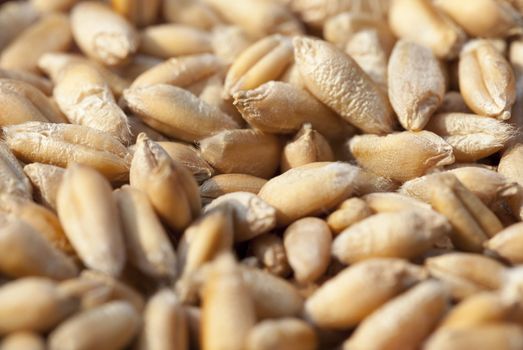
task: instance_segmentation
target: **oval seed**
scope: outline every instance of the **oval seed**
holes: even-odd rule
[[[523,262],[522,246],[523,242],[523,223],[516,223],[497,233],[497,234],[484,244],[485,248],[492,251],[499,256],[509,261],[514,264],[519,264]]]
[[[0,214],[0,220],[2,224],[2,228],[0,231],[0,248],[4,251],[9,251],[9,254],[2,254],[0,257],[0,270],[4,275],[14,277],[37,276],[43,276],[58,280],[63,280],[68,278],[72,278],[78,274],[78,268],[68,256],[58,249],[39,232],[26,222],[11,214]]]
[[[452,146],[456,161],[465,162],[472,162],[491,155],[503,148],[514,135],[514,130],[511,125],[495,119],[478,116],[473,114],[457,113],[446,113],[434,115],[426,127],[426,130],[432,131],[440,136],[448,143]]]
[[[173,279],[176,274],[176,259],[174,250],[165,231],[156,215],[152,206],[146,194],[141,191],[130,186],[125,185],[119,189],[114,191],[113,194],[118,208],[128,254],[131,263],[143,272],[152,276],[159,278]]]
[[[392,110],[386,97],[374,82],[365,74],[354,60],[332,45],[326,42],[297,36],[293,41],[295,49],[295,61],[309,91],[322,102],[334,110],[348,122],[361,129],[365,132],[380,134],[391,132],[393,128]]]
[[[227,96],[231,96],[240,91],[254,89],[267,82],[278,78],[292,61],[292,44],[289,38],[278,35],[274,35],[262,39],[252,45],[241,53],[230,68],[225,79],[225,89]]]
[[[29,122],[23,124],[4,127],[2,130],[4,139],[11,150],[19,159],[27,163],[37,162],[64,167],[74,163],[84,164],[97,170],[112,181],[124,180],[128,178],[130,155],[128,151],[118,140],[103,132],[85,126],[66,124],[60,124],[36,122]]]
[[[255,130],[249,129],[239,129],[235,130],[226,130],[214,135],[199,141],[200,153],[203,159],[209,163],[213,168],[222,173],[236,173],[252,175],[257,177],[266,178],[270,178],[276,171],[280,163],[281,151],[281,145],[279,140],[276,136],[269,134],[265,134]]]
[[[419,44],[429,48],[440,58],[452,58],[456,57],[465,41],[466,36],[462,29],[456,25],[441,11],[429,0],[392,0],[389,13],[389,23],[392,30],[397,37],[413,41]],[[409,17],[409,21],[404,20]]]
[[[197,54],[212,52],[211,41],[210,34],[200,29],[178,24],[161,24],[163,25],[148,26],[141,34],[141,38],[140,51],[148,55],[166,59],[176,56],[192,55]]]
[[[157,84],[168,84],[181,87],[187,87],[197,82],[207,78],[214,74],[218,73],[223,67],[222,63],[216,56],[209,54],[203,54],[199,55],[193,55],[177,58],[171,58],[164,62],[154,66],[138,76],[133,82],[132,87],[147,86]]]
[[[267,272],[255,268],[243,267],[241,269],[243,280],[246,285],[248,292],[252,298],[258,318],[262,319],[269,318],[273,318],[290,317],[299,315],[302,310],[304,301],[298,290],[290,283],[286,280],[273,275]]]
[[[292,35],[300,34],[303,30],[301,25],[294,16],[289,9],[282,4],[277,2],[270,2],[255,0],[244,0],[240,3],[235,3],[235,6],[230,6],[229,0],[204,0],[208,4],[214,9],[226,20],[243,28],[251,37],[256,38],[266,36],[270,34],[277,33]]]
[[[305,322],[299,319],[285,318],[278,320],[270,320],[262,321],[253,328],[248,335],[246,349],[249,350],[271,350],[275,349],[284,350],[291,350],[295,349],[308,350],[313,350],[317,348],[317,341],[315,331]]]
[[[2,115],[0,121],[0,125],[11,125],[20,124],[30,121],[61,123],[67,122],[64,116],[53,102],[39,90],[30,84],[22,81],[10,79],[0,79],[0,98],[1,106],[0,111]]]
[[[192,173],[198,183],[200,183],[212,177],[214,173],[214,169],[206,162],[198,152],[197,149],[189,145],[177,142],[162,141],[158,141],[158,143],[173,160],[182,164]]]
[[[148,139],[145,134],[139,134],[130,172],[130,184],[146,193],[153,207],[160,217],[173,229],[177,231],[185,229],[200,212],[201,205],[197,182],[191,174],[183,165],[172,160],[166,152],[156,143]]]
[[[210,274],[206,280],[203,290],[202,299],[202,349],[218,349],[243,350],[250,330],[255,325],[256,319],[254,305],[248,287],[248,281],[243,281],[239,268],[231,256],[223,255],[212,264]]]
[[[489,324],[479,325],[475,327],[464,329],[450,329],[435,333],[428,341],[425,346],[427,350],[437,350],[441,349],[452,350],[456,350],[480,348],[486,350],[515,350],[523,347],[523,332],[519,326],[513,324],[500,322]]]
[[[414,349],[419,348],[425,339],[430,333],[446,310],[448,301],[445,289],[438,281],[426,281],[413,288],[385,304],[370,316],[364,320],[344,345],[344,349]]]
[[[408,130],[418,131],[423,129],[443,101],[446,87],[445,74],[441,62],[439,62],[430,49],[412,42],[401,40],[396,43],[391,55],[388,68],[389,87],[388,92],[391,103],[402,126]]]
[[[305,124],[289,143],[283,149],[281,161],[281,171],[284,172],[292,168],[295,168],[309,163],[320,162],[334,161],[335,159],[333,152],[327,140],[321,134],[314,130],[312,128],[310,124]]]
[[[376,257],[382,257],[413,258],[427,251],[439,239],[449,232],[450,227],[445,217],[433,211],[416,209],[405,211],[376,214],[351,226],[337,236],[332,245],[332,254],[345,264],[349,264],[366,259]]]
[[[228,129],[235,129],[239,127],[232,117],[222,112],[219,108],[209,105],[188,91],[177,87],[164,84],[132,88],[124,91],[124,99],[129,109],[142,119],[145,123],[167,135],[179,139],[190,142],[196,141]]]
[[[330,255],[332,239],[332,235],[328,226],[323,220],[316,218],[303,218],[296,221],[285,230],[284,237],[284,241],[285,251],[290,265],[294,272],[295,279],[300,283],[305,284],[310,283],[318,279],[325,273],[330,262]]]
[[[105,304],[91,310],[84,311],[70,318],[58,326],[49,336],[49,346],[50,350],[85,350],[89,349],[112,350],[116,350],[123,349],[132,339],[138,331],[140,323],[140,317],[136,310],[127,302],[116,301]]]
[[[245,241],[272,230],[276,225],[276,210],[262,199],[253,193],[245,192],[233,192],[219,197],[210,203],[205,209],[206,212],[214,208],[218,208],[222,206],[230,207],[234,214],[234,233],[236,241]]]
[[[334,329],[347,329],[360,323],[382,305],[418,282],[426,278],[426,274],[423,269],[404,260],[379,258],[380,259],[369,259],[347,268],[326,282],[307,299],[305,309],[307,315],[318,327]]]
[[[450,292],[454,298],[461,299],[481,291],[494,290],[501,288],[504,282],[505,276],[505,267],[496,261],[479,254],[457,253],[452,253],[430,258],[425,261],[425,265],[431,275],[440,280],[444,283],[449,286]]]
[[[39,163],[32,163],[24,166],[24,172],[31,182],[35,191],[35,198],[37,202],[55,211],[56,211],[56,200],[59,187],[65,170],[59,167],[51,165]]]
[[[267,181],[268,180],[245,174],[219,174],[204,182],[200,187],[200,192],[203,202],[209,202],[227,193],[240,192],[250,192],[256,195]]]
[[[52,329],[77,310],[77,301],[73,298],[69,297],[60,291],[56,283],[48,279],[31,277],[32,278],[22,278],[5,284],[0,287],[0,333],[3,334],[20,331],[46,332]],[[4,349],[3,342],[0,348]]]
[[[121,64],[127,61],[136,51],[138,47],[138,36],[135,30],[124,18],[112,11],[107,5],[94,2],[83,2],[75,5],[71,12],[71,24],[74,38],[77,44],[86,55],[106,65],[112,66]]]
[[[144,324],[141,336],[138,343],[137,349],[142,350],[152,349],[159,350],[185,350],[189,348],[189,338],[186,312],[181,304],[177,299],[173,292],[166,289],[159,291],[154,295],[149,300],[144,311]]]
[[[339,207],[339,208],[328,216],[326,221],[333,234],[337,235],[350,226],[364,219],[373,214],[372,210],[367,206],[366,202],[359,198],[354,197],[346,200]]]
[[[391,134],[386,136],[366,135],[355,136],[350,141],[350,149],[359,164],[364,168],[378,175],[383,176],[398,181],[403,182],[423,175],[432,168],[454,163],[454,157],[452,147],[439,136],[431,132],[426,131],[414,132],[403,132]],[[410,145],[406,149],[405,145]]]
[[[111,194],[112,190],[109,183],[100,173],[89,167],[75,164],[69,167],[64,174],[58,193],[57,202],[57,210],[66,235],[84,263],[90,267],[112,275],[119,275],[124,266],[125,258],[124,242],[120,222],[114,219],[117,215],[117,208]],[[93,227],[93,223],[97,224]]]
[[[459,86],[463,97],[468,107],[478,114],[503,120],[508,120],[511,116],[511,108],[515,101],[516,94],[514,73],[509,63],[502,54],[497,51],[487,40],[477,40],[469,43],[462,51],[460,55],[459,66]]]
[[[313,128],[329,139],[341,139],[350,134],[350,127],[332,111],[320,102],[311,94],[305,90],[288,83],[274,81],[270,81],[254,89],[241,91],[234,94],[234,104],[241,113],[243,118],[252,126],[262,131],[269,133],[288,134],[299,130],[304,123],[310,123]]]
[[[65,14],[50,14],[45,16],[25,30],[2,51],[0,58],[0,67],[8,69],[14,69],[25,70],[38,73],[37,64],[39,57],[48,52],[59,51],[65,51],[71,45],[73,37],[72,37],[69,19]]]
[[[5,350],[18,350],[22,349],[41,350],[45,350],[45,342],[44,338],[36,333],[29,332],[25,331],[18,332],[12,333],[5,337],[0,344],[0,349]]]
[[[437,0],[435,3],[437,7],[442,9],[447,14],[461,27],[470,35],[476,37],[502,37],[517,32],[523,22],[520,14],[508,3],[492,0],[483,0],[479,1],[473,0],[456,1],[448,0]]]
[[[288,171],[268,181],[261,189],[259,193],[260,198],[276,209],[278,225],[285,226],[302,217],[319,213],[335,206],[348,197],[354,190],[356,179],[360,171],[358,168],[347,163],[336,162],[311,163]],[[309,189],[322,187],[322,191],[318,192],[313,191]]]

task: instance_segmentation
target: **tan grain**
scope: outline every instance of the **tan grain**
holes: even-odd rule
[[[156,143],[148,139],[145,134],[139,134],[137,145],[131,165],[130,180],[131,185],[145,192],[158,215],[173,229],[179,231],[185,229],[195,217],[199,215],[201,207],[198,186],[195,179],[185,166],[172,160],[166,152]]]
[[[34,7],[28,2],[8,2],[0,5],[0,28],[2,28],[0,36],[0,49],[4,49],[14,38],[33,23],[38,17],[38,13]]]
[[[265,233],[272,229],[276,226],[276,210],[255,194],[247,192],[233,192],[221,196],[217,198],[208,205],[205,210],[206,212],[214,208],[218,208],[223,206],[232,208],[234,221],[234,237],[236,241],[246,241]]]
[[[107,133],[114,137],[124,144],[129,143],[131,137],[126,115],[117,104],[111,91],[103,76],[95,68],[88,64],[73,63],[66,66],[62,71],[53,91],[53,95],[62,111],[71,123],[87,126]]]
[[[290,38],[280,35],[273,35],[264,38],[252,44],[239,55],[230,68],[226,76],[225,83],[226,97],[231,96],[240,91],[254,89],[267,82],[278,78],[283,73],[285,69],[293,60],[293,50]]]
[[[166,289],[162,289],[153,295],[149,300],[144,311],[143,320],[144,325],[142,331],[138,344],[137,349],[144,350],[152,349],[161,350],[185,350],[189,348],[189,338],[186,312],[181,304],[172,291]]]
[[[297,37],[293,40],[295,52],[295,61],[309,91],[322,102],[328,106],[350,123],[366,132],[382,134],[392,131],[394,121],[392,117],[392,110],[385,95],[379,88],[363,71],[354,60],[332,45],[326,42],[303,37]]]
[[[160,0],[112,0],[111,3],[113,10],[128,19],[132,23],[140,27],[152,24],[156,21],[162,4]]]
[[[25,174],[30,181],[34,189],[35,200],[45,206],[56,211],[56,200],[59,187],[65,170],[62,168],[51,165],[39,163],[32,163],[24,166],[23,170]]]
[[[219,25],[214,27],[211,34],[211,44],[215,55],[219,57],[228,64],[232,64],[244,50],[248,48],[252,43],[252,41],[241,27],[233,25]]]
[[[270,34],[279,33],[289,35],[293,35],[300,34],[303,30],[300,23],[288,8],[276,2],[260,0],[246,0],[235,3],[235,6],[230,6],[229,0],[203,0],[219,13],[226,20],[241,27],[253,38],[259,38]]]
[[[398,259],[369,259],[342,270],[339,274],[327,281],[307,299],[305,306],[306,315],[313,323],[322,328],[339,329],[347,329],[356,325],[365,319],[381,306],[407,289],[426,278],[426,274],[423,269],[404,260]]]
[[[278,320],[269,320],[263,321],[256,325],[250,332],[248,336],[246,349],[251,350],[273,350],[271,349],[288,350],[298,349],[307,350],[313,350],[317,348],[317,339],[314,330],[305,322],[301,320],[290,318],[286,318]]]
[[[268,181],[261,189],[259,193],[260,198],[276,209],[278,225],[287,225],[302,217],[321,213],[335,206],[351,195],[355,188],[356,179],[360,171],[358,168],[347,163],[337,162],[326,162],[322,163],[311,163],[291,170]],[[322,187],[322,191],[311,191],[311,189]]]
[[[22,349],[41,350],[45,350],[45,341],[43,337],[36,333],[24,331],[12,333],[5,337],[0,344],[0,350],[18,350]]]
[[[445,217],[433,211],[414,209],[405,211],[375,214],[351,226],[339,234],[334,240],[332,246],[332,254],[342,262],[348,264],[374,257],[413,258],[420,255],[431,248],[433,244],[450,231],[450,226]]]
[[[332,240],[332,235],[329,227],[324,220],[316,218],[303,218],[296,221],[287,228],[284,233],[284,245],[287,258],[294,273],[294,277],[299,283],[304,284],[312,283],[324,275],[330,262],[330,255]]]
[[[205,181],[200,187],[200,193],[204,204],[208,204],[213,200],[227,193],[240,192],[250,192],[256,195],[267,181],[268,180],[245,174],[219,174]]]
[[[338,209],[329,215],[326,220],[327,224],[334,235],[337,235],[347,228],[373,214],[373,213],[365,201],[357,197],[353,197],[344,201],[338,208]]]
[[[287,143],[283,149],[281,160],[281,171],[284,172],[292,168],[315,162],[323,162],[334,161],[335,159],[333,152],[328,142],[323,135],[312,129],[311,124],[305,124],[294,137],[291,141]]]
[[[51,82],[48,79],[31,72],[21,70],[5,69],[0,69],[0,79],[8,79],[19,80],[27,83],[37,88],[41,91],[46,95],[51,95],[53,86]]]
[[[274,81],[270,81],[254,89],[237,92],[234,96],[234,104],[241,113],[244,119],[253,127],[265,132],[283,134],[288,134],[299,130],[304,123],[310,123],[314,129],[330,139],[342,139],[351,134],[350,127],[332,111],[305,90],[294,86],[292,84]]]
[[[503,37],[514,33],[518,33],[523,22],[521,14],[509,4],[509,1],[483,0],[478,1],[474,0],[467,0],[458,2],[450,0],[436,0],[435,5],[446,13],[461,27],[470,35],[476,37]]]
[[[392,30],[397,37],[413,41],[429,48],[440,58],[455,58],[459,52],[466,39],[466,35],[462,29],[454,23],[440,10],[429,0],[392,0],[389,13],[389,24]]]
[[[16,69],[25,70],[37,73],[37,63],[39,58],[44,54],[48,52],[59,51],[64,51],[68,49],[72,42],[72,37],[69,20],[68,16],[61,14],[50,14],[43,17],[24,31],[2,51],[0,58],[0,67],[8,69]]]
[[[98,62],[80,55],[68,53],[50,52],[52,53],[46,53],[39,58],[38,63],[38,68],[47,74],[52,80],[55,83],[59,81],[62,72],[68,65],[77,63],[80,64],[88,65],[94,69],[100,74],[111,89],[111,90],[116,97],[120,97],[124,89],[128,87],[130,83],[125,79],[107,68],[102,64]]]
[[[212,266],[211,273],[205,283],[202,298],[202,319],[201,323],[202,331],[201,337],[202,349],[209,350],[219,349],[240,350],[245,348],[247,336],[256,321],[254,306],[248,287],[248,282],[243,282],[239,268],[231,256],[223,255]]]
[[[485,248],[493,252],[497,255],[509,261],[514,264],[518,264],[523,260],[523,256],[521,253],[521,246],[523,243],[523,223],[517,223],[510,226],[501,231],[484,244]]]
[[[515,101],[516,93],[515,85],[516,83],[513,70],[506,58],[501,54],[486,40],[478,40],[469,42],[461,53],[459,63],[459,86],[463,97],[468,107],[473,111],[478,114],[503,120],[509,119],[511,115],[511,108]]]
[[[177,274],[175,252],[164,229],[155,213],[153,208],[146,194],[139,190],[126,185],[113,192],[118,209],[129,262],[145,273],[157,278],[173,279]]]
[[[2,229],[0,233],[0,248],[5,251],[9,251],[9,254],[2,254],[0,261],[0,271],[5,275],[12,277],[41,276],[48,277],[52,279],[61,280],[74,277],[78,274],[78,268],[66,255],[56,248],[34,228],[29,224],[13,215],[7,214],[1,214],[0,219],[2,223]]]
[[[31,122],[2,128],[5,141],[13,153],[21,160],[27,163],[37,162],[64,167],[73,163],[78,163],[93,167],[99,171],[110,180],[123,180],[128,178],[130,156],[127,149],[116,139],[105,133],[84,126],[65,124],[56,124],[36,122]]]
[[[437,333],[429,339],[425,346],[427,350],[435,350],[439,349],[454,350],[481,348],[485,350],[514,350],[523,346],[523,333],[520,327],[514,324],[498,322],[498,323],[487,324],[467,329],[455,329],[445,330]]]
[[[276,136],[249,129],[238,129],[236,130],[227,130],[199,141],[199,147],[202,158],[210,164],[215,169],[221,173],[237,173],[250,175],[263,178],[270,178],[276,171],[280,163],[281,151],[281,145],[279,140]]]
[[[134,80],[132,86],[135,87],[159,84],[169,84],[181,87],[185,87],[207,78],[214,74],[218,73],[223,67],[223,65],[219,58],[210,54],[203,54],[199,55],[193,55],[176,58],[172,58],[151,68],[140,75]]]
[[[52,329],[70,315],[76,311],[77,306],[77,302],[60,291],[56,283],[48,279],[32,277],[28,277],[7,283],[0,288],[0,333],[4,334],[19,331],[24,331],[45,332]],[[4,344],[2,344],[1,349],[4,349]]]
[[[206,30],[211,28],[223,22],[222,21],[215,11],[203,1],[199,0],[165,0],[163,3],[163,14],[167,22],[178,23]]]
[[[504,282],[506,268],[500,263],[494,260],[479,254],[461,253],[452,253],[430,258],[425,261],[425,265],[431,275],[440,280],[447,285],[451,295],[458,300],[465,298],[479,292],[484,291],[495,290],[501,288]]]
[[[288,281],[256,268],[245,267],[241,267],[242,278],[253,301],[258,319],[290,317],[299,315],[302,310],[304,301],[297,288]]]
[[[22,220],[28,224],[57,249],[68,255],[74,257],[75,253],[62,228],[58,218],[55,213],[46,208],[35,203],[29,199],[10,195],[2,194],[0,197],[0,210],[2,213],[11,214]]]
[[[360,348],[369,349],[417,349],[428,336],[444,313],[447,307],[447,297],[445,289],[438,281],[426,281],[387,303],[362,322],[356,331],[344,344],[344,349]]]
[[[368,170],[378,175],[402,182],[421,176],[433,168],[454,163],[454,157],[452,147],[440,137],[434,133],[426,131],[414,132],[406,131],[385,136],[367,135],[354,136],[350,141],[349,146],[352,153],[359,165]],[[410,145],[406,149],[405,145]]]
[[[503,148],[515,134],[513,127],[509,124],[503,122],[492,118],[487,118],[473,114],[455,113],[435,114],[425,129],[438,134],[453,147],[453,151],[456,161],[465,162],[471,162],[486,157],[495,153]]]
[[[72,164],[65,172],[57,196],[57,212],[67,237],[86,266],[101,271],[110,275],[117,276],[122,272],[126,260],[124,242],[122,230],[119,220],[115,220],[118,216],[117,206],[112,196],[112,190],[108,181],[97,171],[84,165]]]
[[[445,74],[442,64],[434,55],[431,50],[415,43],[400,39],[396,44],[390,58],[388,69],[389,88],[388,92],[390,100],[400,122],[404,128],[415,131],[423,129],[443,101],[446,88]]]
[[[57,327],[49,336],[49,350],[69,350],[92,349],[108,350],[123,349],[132,339],[139,330],[140,322],[140,316],[130,304],[125,302],[118,301],[105,304],[91,310],[84,311],[68,319]]]
[[[277,276],[284,277],[288,276],[291,271],[282,238],[274,233],[268,233],[256,237],[249,242],[249,250],[261,265],[263,269]]]
[[[113,66],[121,64],[125,62],[135,53],[138,48],[139,40],[138,34],[128,21],[116,13],[112,11],[110,7],[104,4],[93,2],[82,2],[73,7],[71,14],[71,25],[73,34],[75,41],[82,51],[89,57],[106,65]]]
[[[188,26],[179,24],[162,24],[160,25],[150,26],[144,29],[141,34],[140,52],[153,56],[166,59],[176,56],[191,55],[212,52],[211,39],[210,34],[202,30]]]
[[[10,125],[19,124],[29,121],[36,121],[62,123],[67,121],[56,105],[54,105],[52,100],[45,95],[38,89],[30,84],[22,81],[10,79],[0,79],[0,98],[1,106],[0,111],[2,115],[0,122],[3,125]]]
[[[173,86],[161,84],[145,87],[128,89],[124,93],[124,98],[128,108],[154,129],[160,130],[167,135],[185,141],[192,142],[215,134],[223,130],[239,128],[233,118],[222,112],[219,108],[209,105],[186,90]]]

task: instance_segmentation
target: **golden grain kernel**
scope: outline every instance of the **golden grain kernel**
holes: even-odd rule
[[[398,181],[403,182],[423,175],[431,169],[435,167],[451,164],[455,161],[454,157],[452,147],[439,136],[431,132],[426,131],[414,132],[405,131],[405,132],[390,134],[386,136],[364,135],[356,136],[351,139],[349,145],[351,151],[357,162],[364,168],[378,175]],[[406,149],[405,145],[410,145]]]
[[[299,70],[305,82],[307,89],[322,102],[334,110],[348,122],[368,133],[387,133],[392,131],[394,123],[392,111],[386,96],[374,82],[368,77],[354,60],[329,43],[304,37],[295,37],[294,41],[295,59]]]

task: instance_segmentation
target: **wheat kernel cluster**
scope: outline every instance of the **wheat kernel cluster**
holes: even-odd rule
[[[0,0],[0,350],[523,350],[523,0]]]

